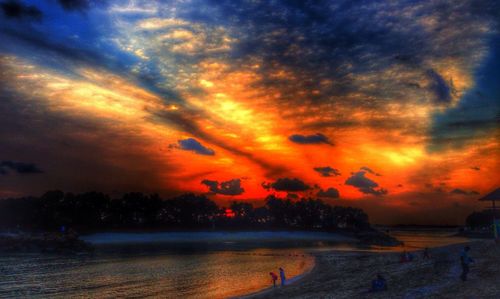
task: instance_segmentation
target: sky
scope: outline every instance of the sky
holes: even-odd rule
[[[166,1],[0,0],[0,198],[42,194],[47,190],[58,189],[74,193],[95,190],[117,195],[129,191],[153,192],[167,197],[189,192],[204,194],[223,205],[237,199],[259,205],[268,194],[295,200],[301,197],[319,198],[334,205],[346,205],[363,208],[375,224],[460,224],[469,213],[485,206],[476,200],[499,186],[500,148],[500,2],[491,0],[366,1],[188,0]]]

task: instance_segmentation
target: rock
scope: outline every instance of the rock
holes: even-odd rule
[[[79,239],[75,236],[69,235],[64,235],[57,233],[45,233],[41,234],[27,234],[16,236],[0,236],[0,252],[48,252],[69,253],[88,252],[92,252],[93,248],[87,243]]]

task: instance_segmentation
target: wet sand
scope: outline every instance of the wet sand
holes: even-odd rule
[[[328,252],[316,254],[316,265],[310,273],[294,283],[284,287],[273,288],[245,297],[249,298],[500,298],[500,244],[495,244],[491,241],[480,241],[469,243],[472,249],[469,255],[476,260],[471,269],[468,282],[462,282],[459,278],[461,271],[459,256],[464,244],[458,244],[431,249],[431,259],[426,260],[422,258],[422,252],[418,251],[414,252],[417,257],[414,261],[406,263],[399,263],[399,253],[394,252],[386,253],[356,252]],[[376,293],[368,293],[371,281],[379,272],[386,278],[389,290],[384,292]]]

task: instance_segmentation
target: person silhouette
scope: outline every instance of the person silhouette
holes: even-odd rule
[[[286,278],[284,269],[280,267],[279,269],[281,281],[281,285],[284,286],[285,286],[286,282]]]
[[[377,274],[377,278],[372,281],[372,285],[370,291],[368,292],[377,292],[386,291],[387,289],[387,283],[385,279],[381,274]]]
[[[273,287],[276,287],[276,282],[278,278],[276,274],[273,272],[268,273],[270,274],[273,284]]]
[[[470,250],[470,248],[469,246],[465,246],[460,256],[461,266],[462,266],[462,270],[461,277],[460,275],[461,280],[465,282],[467,280],[467,276],[470,270],[470,264],[474,262],[474,261],[468,254]]]
[[[430,249],[426,247],[423,252],[423,259],[429,259],[431,258],[429,250]]]

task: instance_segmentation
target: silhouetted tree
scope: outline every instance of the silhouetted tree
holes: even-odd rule
[[[177,226],[194,227],[210,224],[220,212],[216,204],[203,195],[198,196],[194,194],[185,194],[166,202],[166,210],[164,211]]]
[[[22,198],[12,198],[4,199],[0,200],[0,227],[9,228],[13,228],[22,227],[32,229],[37,229],[40,225],[39,220],[40,222],[39,198],[31,197],[24,197]]]
[[[255,212],[253,205],[249,203],[241,202],[236,202],[236,201],[231,203],[230,208],[234,213],[234,217],[231,221],[233,226],[240,227],[250,227],[256,223]]]
[[[40,206],[40,223],[43,229],[56,229],[63,225],[69,223],[73,215],[73,211],[71,211],[69,200],[65,200],[65,193],[59,190],[55,190],[53,191],[49,191],[42,195],[39,202]]]
[[[273,195],[271,195],[266,198],[266,206],[269,211],[271,221],[274,226],[278,227],[282,227],[293,226],[294,222],[293,211],[293,205],[289,198],[285,200],[276,197]]]
[[[494,214],[493,210],[483,210],[483,211],[471,213],[466,219],[466,225],[471,228],[474,229],[479,229],[491,227],[492,225]],[[499,219],[500,219],[500,211],[496,211],[495,217]]]
[[[302,199],[295,204],[296,212],[297,226],[305,228],[323,228],[325,225],[325,217],[330,211],[331,207],[325,204],[320,200],[306,199]]]
[[[30,229],[58,230],[62,225],[83,231],[89,230],[146,228],[167,229],[210,229],[214,228],[239,229],[292,229],[333,231],[338,229],[361,230],[369,228],[368,217],[361,209],[328,205],[319,199],[302,199],[298,200],[282,199],[272,196],[268,196],[263,207],[254,208],[252,204],[244,202],[232,202],[230,208],[235,216],[230,217],[210,199],[203,195],[185,194],[165,201],[156,194],[150,195],[137,192],[127,193],[120,198],[111,199],[108,195],[98,192],[90,192],[79,194],[66,193],[56,190],[47,192],[38,198],[32,197],[0,200],[0,227],[9,228],[19,227]],[[476,223],[472,214],[470,222]]]
[[[71,224],[77,228],[97,229],[105,226],[107,213],[109,209],[111,200],[108,195],[98,192],[89,192],[73,196],[74,215]]]

